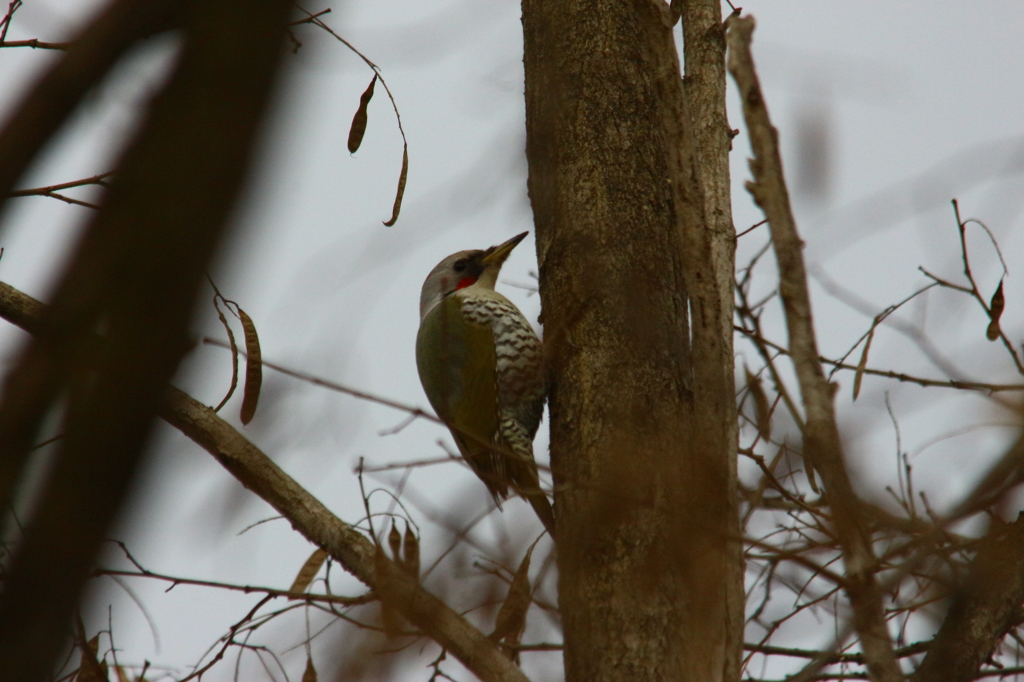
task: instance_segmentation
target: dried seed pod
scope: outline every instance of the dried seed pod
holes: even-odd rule
[[[301,682],[317,682],[318,678],[317,673],[313,664],[311,657],[308,656],[305,670],[301,679]]]
[[[392,216],[388,221],[384,223],[385,227],[394,225],[398,218],[404,196],[408,173],[408,153],[407,144],[403,144],[403,158],[401,171],[394,203]]]
[[[328,556],[327,552],[321,548],[317,548],[308,558],[301,568],[289,589],[289,592],[299,593],[305,592],[313,580]]]
[[[388,542],[391,552],[393,560],[397,562],[401,561],[401,551],[402,537],[400,533],[397,529],[397,524],[393,521],[391,529],[388,536]]]
[[[239,318],[243,327],[247,353],[246,376],[240,418],[243,424],[250,423],[256,411],[262,383],[262,361],[259,341],[256,329],[251,319],[242,309],[238,308]]]
[[[360,146],[366,129],[368,118],[368,105],[373,96],[376,82],[378,77],[375,73],[369,85],[361,95],[358,109],[353,118],[350,128],[348,140],[348,149],[351,153],[355,153]]]
[[[863,375],[867,364],[870,347],[872,343],[875,330],[875,325],[873,324],[865,341],[864,348],[856,369],[853,386],[853,399],[855,402],[859,395]]]
[[[76,677],[76,682],[108,682],[108,671],[106,662],[100,662],[97,657],[99,641],[99,634],[84,643],[84,630],[79,621],[79,637],[81,652],[79,671]]]
[[[986,333],[987,338],[991,341],[997,340],[1001,334],[1000,323],[1001,316],[1005,307],[1005,301],[1003,289],[1003,281],[1001,280],[990,301],[989,310],[990,320]]]
[[[394,568],[382,548],[376,544],[374,560],[376,581],[374,590],[380,601],[382,625],[385,634],[389,637],[397,636],[401,631],[402,617],[390,602],[395,598],[390,595],[392,578],[388,576],[393,574]]]
[[[420,571],[420,549],[418,539],[409,524],[407,522],[404,538],[403,561],[402,565],[406,572],[413,578],[418,580]]]

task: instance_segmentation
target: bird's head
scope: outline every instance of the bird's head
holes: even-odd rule
[[[526,236],[529,232],[524,232],[501,244],[484,250],[473,250],[461,251],[444,258],[430,273],[422,285],[420,304],[421,319],[438,303],[456,291],[473,286],[481,287],[493,290],[501,268],[510,253]]]

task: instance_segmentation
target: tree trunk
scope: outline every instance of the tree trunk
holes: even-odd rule
[[[727,160],[717,159],[718,172],[704,172],[696,160],[727,153],[727,143],[707,146],[697,155],[673,39],[671,10],[658,2],[523,0],[529,187],[536,222],[540,281],[551,376],[551,449],[556,488],[560,606],[563,618],[567,680],[720,680],[736,677],[742,618],[742,591],[735,500],[735,411],[731,345],[732,251],[728,243],[728,181]],[[721,91],[724,119],[724,76],[710,79]]]

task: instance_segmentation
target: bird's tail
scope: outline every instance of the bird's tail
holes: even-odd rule
[[[532,443],[517,423],[507,420],[502,422],[502,446],[509,451],[507,466],[510,481],[518,494],[529,503],[550,535],[555,538],[555,519],[551,503],[541,488],[532,448]]]

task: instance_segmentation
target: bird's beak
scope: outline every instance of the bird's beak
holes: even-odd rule
[[[501,265],[506,259],[510,253],[528,234],[528,232],[524,232],[497,246],[491,247],[483,257],[480,262],[486,266],[495,265]]]

